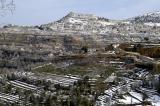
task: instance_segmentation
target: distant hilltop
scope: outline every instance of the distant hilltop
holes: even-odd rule
[[[57,21],[37,26],[23,26],[11,25],[7,25],[2,28],[0,28],[0,31],[4,33],[14,33],[33,34],[40,35],[38,34],[45,35],[64,35],[79,36],[88,37],[86,36],[91,36],[92,40],[95,40],[99,42],[139,42],[143,41],[145,37],[149,37],[150,39],[149,40],[153,42],[159,42],[160,40],[160,12],[156,10],[156,12],[149,13],[131,18],[124,20],[114,20],[103,17],[101,17],[91,14],[87,14],[71,12]]]
[[[71,12],[66,16],[70,17],[74,17],[85,18],[97,18],[95,15],[91,14],[87,14],[79,13]]]
[[[155,11],[157,12],[153,12],[147,13],[143,15],[138,16],[133,18],[131,18],[131,22],[140,23],[160,23],[160,11]]]
[[[77,19],[92,20],[99,20],[101,19],[107,21],[111,21],[120,22],[122,21],[126,23],[126,22],[129,23],[129,22],[132,23],[160,23],[160,11],[154,11],[156,12],[151,12],[147,13],[137,16],[133,17],[123,20],[115,20],[109,19],[105,17],[100,17],[93,14],[82,13],[70,12],[65,16],[57,21],[55,22],[65,21],[66,21],[71,18]],[[10,23],[9,26],[11,26]],[[53,23],[54,23],[54,22],[50,22]]]

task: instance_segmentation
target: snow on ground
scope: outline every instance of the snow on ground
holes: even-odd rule
[[[124,103],[124,104],[136,104],[136,103],[141,103],[142,100],[142,95],[136,92],[129,92],[132,96],[129,95],[125,95],[123,96],[124,97],[124,99],[118,99],[119,102],[121,103]],[[133,96],[133,97],[132,97]],[[135,98],[134,98],[135,97]],[[137,99],[136,99],[137,98]]]
[[[140,85],[142,85],[142,80],[136,79],[137,80],[130,78],[126,77],[122,77],[122,78],[125,83],[124,85],[123,83],[118,85],[119,86],[112,86],[108,89],[104,91],[105,95],[101,95],[98,99],[99,100],[98,103],[102,104],[100,105],[95,105],[98,106],[103,106],[103,104],[107,103],[110,104],[141,104],[143,100],[145,95],[144,96],[144,92],[147,96],[145,96],[149,98],[145,99],[146,102],[147,100],[150,104],[151,102],[153,106],[160,106],[160,96],[157,92],[157,90],[153,89],[144,88]],[[138,72],[132,71],[136,73],[133,75],[138,75],[138,78],[142,77],[146,78],[148,74],[148,72],[146,70],[142,69],[138,70],[136,71]],[[143,92],[141,93],[139,93],[134,90],[131,86],[132,85],[136,85],[137,87],[137,84],[140,88],[139,87],[139,92]],[[156,76],[153,77],[157,79],[159,78],[157,74]],[[123,96],[123,98],[120,98],[119,96]],[[104,106],[109,106],[110,105],[106,105]],[[120,95],[118,96],[116,95]]]
[[[148,101],[152,101],[152,105],[155,106],[160,106],[160,96],[156,95],[151,96],[148,100]]]
[[[99,21],[99,23],[105,26],[110,25],[115,25],[117,23],[111,22],[109,22]]]
[[[135,92],[130,92],[131,95],[135,97],[141,101],[142,101],[143,95],[139,93]]]
[[[67,20],[71,23],[85,23],[80,19],[70,18]]]
[[[145,91],[145,92],[148,96],[149,98],[146,100],[151,102],[153,106],[160,106],[160,96],[157,92],[157,91],[153,89],[148,89],[144,88],[141,90]]]
[[[125,97],[124,95],[124,99],[121,99],[117,100],[121,103],[126,104],[133,104],[140,103],[138,100],[132,97],[126,95]]]
[[[160,15],[160,11],[155,11],[157,12],[151,12],[144,14],[144,16],[148,16],[155,17],[159,17]]]
[[[132,24],[128,21],[126,21],[124,22],[121,23],[128,24]]]
[[[154,23],[150,22],[148,23],[144,23],[144,25],[153,26],[160,26],[160,23]]]

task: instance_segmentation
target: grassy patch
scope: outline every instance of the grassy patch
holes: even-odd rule
[[[160,64],[155,64],[154,66],[153,73],[155,74],[159,74],[160,72]]]
[[[73,65],[68,67],[64,69],[60,68],[57,68],[52,65],[48,65],[34,69],[35,70],[31,70],[34,72],[47,73],[62,75],[69,75],[67,74],[76,75],[82,75],[80,76],[89,75],[94,75],[98,74],[105,78],[112,74],[114,72],[115,72],[116,69],[113,67],[108,67],[98,64],[88,64],[84,65]]]
[[[82,75],[82,76],[90,72],[88,71],[87,70],[87,66],[80,66],[75,65],[71,66],[66,69],[65,70],[66,74],[80,75]]]
[[[45,73],[58,74],[62,74],[63,70],[58,68],[56,68],[52,65],[48,65],[41,67],[31,70],[34,72],[40,72]]]

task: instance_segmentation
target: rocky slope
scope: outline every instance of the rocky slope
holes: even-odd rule
[[[63,34],[79,35],[85,37],[83,36],[89,35],[95,40],[100,41],[104,43],[109,42],[109,43],[118,42],[116,43],[125,42],[143,42],[145,37],[149,37],[150,38],[149,40],[153,42],[159,42],[160,37],[158,36],[160,31],[160,25],[159,27],[160,17],[159,12],[151,13],[146,14],[141,16],[136,17],[129,20],[118,21],[116,20],[112,20],[105,18],[100,17],[89,14],[84,14],[74,13],[72,12],[70,13],[58,21],[40,26],[39,29],[47,31],[51,31]]]
[[[160,23],[160,11],[155,11],[157,12],[153,12],[147,13],[143,15],[135,17],[131,19],[131,22],[142,23]]]
[[[160,27],[158,23],[159,22],[158,18],[160,17],[158,12],[154,13],[151,13],[138,18],[133,18],[129,20],[125,20],[121,21],[117,20],[111,20],[106,18],[100,17],[90,14],[74,13],[72,12],[67,15],[61,19],[55,22],[50,23],[39,26],[21,26],[11,25],[5,26],[2,28],[0,28],[1,36],[1,40],[2,42],[6,42],[12,44],[12,43],[22,45],[26,45],[31,44],[33,47],[33,44],[37,46],[38,45],[44,49],[49,48],[53,48],[47,50],[51,50],[56,48],[60,48],[63,50],[71,48],[78,48],[85,45],[89,45],[91,47],[97,47],[99,46],[104,47],[109,44],[113,43],[136,42],[145,42],[145,38],[147,37],[149,42],[159,43],[160,41]],[[141,22],[137,21],[139,20],[143,21]],[[151,23],[145,23],[147,22],[153,22]],[[42,47],[42,43],[43,45],[45,48]],[[17,39],[12,39],[15,38]]]
[[[160,16],[159,12],[145,14],[145,15],[135,17],[128,20],[119,21],[117,20],[111,20],[106,18],[100,17],[90,14],[86,14],[74,13],[72,12],[70,13],[58,21],[40,26],[40,29],[47,30],[57,31],[68,32],[76,32],[97,34],[116,33],[124,34],[139,33],[143,32],[144,29],[147,33],[148,32],[151,30],[153,30],[152,34],[156,32],[156,31],[152,29],[153,26],[157,26],[158,28],[159,24],[156,24],[160,22]],[[148,24],[146,23],[151,23],[151,21],[153,25],[151,26]]]

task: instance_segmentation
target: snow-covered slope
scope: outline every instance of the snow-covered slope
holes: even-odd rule
[[[131,22],[142,23],[160,23],[160,11],[155,11],[157,12],[153,12],[147,13],[143,15],[135,17],[131,19],[130,18]]]
[[[87,14],[77,13],[70,12],[70,13],[61,19],[55,22],[47,24],[40,26],[44,29],[49,29],[55,31],[80,31],[87,32],[100,33],[104,33],[108,31],[108,26],[112,26],[118,23],[111,21],[108,19],[101,17],[96,16],[91,14]]]
[[[160,36],[160,12],[150,13],[127,20],[111,20],[106,18],[100,17],[90,14],[86,14],[70,12],[69,14],[65,16],[61,19],[60,20],[39,26],[31,26],[27,27],[17,26],[8,26],[5,28],[1,28],[0,31],[7,32],[11,33],[9,32],[24,33],[38,34],[47,35],[70,35],[75,37],[79,36],[83,37],[87,37],[84,39],[89,39],[90,42],[92,40],[91,39],[100,43],[104,43],[105,44],[109,42],[138,42],[143,41],[146,36],[151,39],[148,40],[155,42],[159,42]],[[90,37],[87,36],[89,35]]]
[[[127,34],[134,34],[146,32],[147,33],[158,33],[154,31],[160,31],[152,29],[152,27],[157,26],[159,27],[160,25],[160,12],[157,12],[145,14],[141,16],[135,17],[128,20],[111,20],[106,18],[100,17],[90,14],[86,14],[70,12],[70,13],[61,19],[55,22],[49,23],[50,24],[41,25],[41,29],[53,31],[60,32],[68,32],[66,33],[72,32],[90,34],[107,34],[109,33],[126,35]]]

